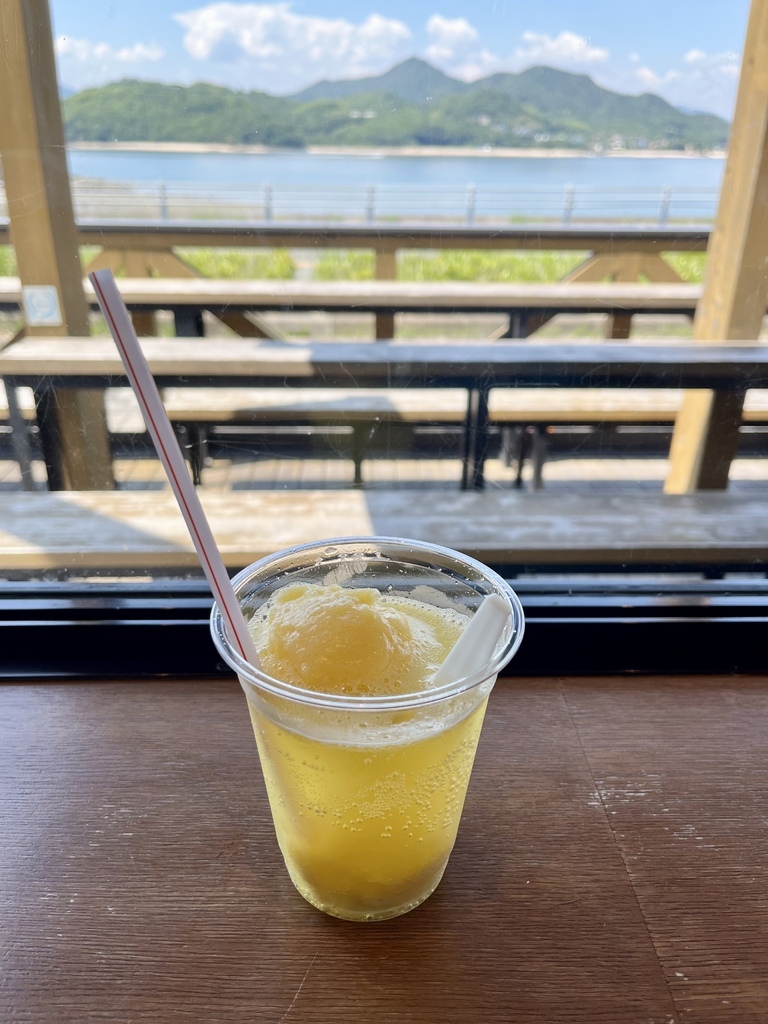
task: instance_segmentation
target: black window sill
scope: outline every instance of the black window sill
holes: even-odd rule
[[[506,676],[689,673],[752,673],[765,671],[768,618],[768,582],[758,579],[620,582],[616,578],[573,581],[554,579],[512,581],[526,612],[526,634],[519,652],[505,672]],[[206,583],[198,579],[129,583],[17,582],[0,584],[0,680],[178,677],[231,677],[231,671],[221,662],[210,638],[208,621],[212,600]]]

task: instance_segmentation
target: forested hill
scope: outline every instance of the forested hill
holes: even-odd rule
[[[244,93],[209,84],[183,86],[127,80],[75,93],[62,100],[67,134],[69,141],[197,142],[295,147],[310,145],[368,146],[446,145],[475,147],[496,146],[525,148],[710,150],[726,146],[729,124],[715,115],[683,113],[655,95],[626,96],[599,87],[589,77],[538,66],[516,74],[500,73],[470,84],[453,79],[422,61],[412,58],[378,77],[352,81],[322,82],[289,98],[257,92]]]

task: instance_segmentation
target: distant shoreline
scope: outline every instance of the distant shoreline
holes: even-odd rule
[[[265,155],[290,152],[317,155],[384,158],[392,157],[513,158],[643,158],[647,159],[692,158],[722,159],[727,154],[725,150],[700,151],[650,150],[592,150],[517,148],[495,148],[444,146],[359,147],[349,146],[310,146],[300,149],[283,149],[254,145],[234,145],[214,143],[159,142],[72,142],[66,148],[74,150],[193,154],[215,153],[220,154],[250,154]]]

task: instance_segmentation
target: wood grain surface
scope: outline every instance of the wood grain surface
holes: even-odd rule
[[[725,386],[735,388],[764,387],[768,365],[768,347],[751,341],[699,347],[685,341],[613,343],[570,340],[551,342],[440,343],[424,342],[314,342],[288,343],[240,338],[219,338],[214,345],[200,345],[188,338],[142,338],[142,348],[154,376],[162,386],[231,386],[235,385],[352,388],[476,387],[480,380],[488,387],[665,388]],[[119,355],[111,338],[82,338],[23,338],[0,351],[0,375],[18,384],[41,385],[50,379],[118,383],[125,375]]]
[[[129,277],[120,280],[120,291],[127,305],[148,305],[157,308],[188,305],[196,307],[217,306],[248,308],[338,309],[359,311],[374,310],[383,306],[401,310],[429,308],[454,310],[458,308],[477,310],[545,307],[575,311],[600,311],[626,308],[638,311],[693,312],[702,292],[701,285],[679,282],[672,283],[598,282],[512,283],[408,281],[392,280],[355,281],[242,280]],[[0,303],[21,302],[21,289],[17,277],[0,278]],[[92,284],[86,280],[83,285],[86,296],[92,301],[94,294]]]
[[[97,245],[108,250],[150,252],[165,251],[180,247],[247,247],[365,248],[392,251],[403,248],[516,249],[594,250],[614,256],[632,253],[655,254],[668,251],[704,251],[710,234],[706,227],[675,223],[672,227],[607,225],[542,225],[496,224],[492,227],[461,224],[406,224],[378,223],[374,225],[326,223],[321,225],[266,222],[225,222],[146,220],[137,221],[91,220],[77,225],[81,245]],[[0,223],[0,244],[8,244],[9,231],[6,224]]]
[[[461,389],[384,389],[351,388],[343,389],[175,387],[163,389],[163,403],[171,421],[214,423],[243,422],[295,422],[305,420],[319,423],[364,422],[464,423],[467,411],[467,394]],[[682,405],[683,393],[680,389],[578,388],[495,388],[489,394],[489,414],[492,423],[578,424],[583,423],[671,423]],[[136,398],[130,388],[111,388],[104,394],[109,426],[115,432],[144,432],[145,426]],[[745,396],[743,420],[748,423],[765,423],[768,419],[768,389],[750,389]],[[26,419],[35,419],[35,405],[30,391],[18,388],[19,406]],[[0,423],[8,419],[7,399],[0,381]]]
[[[601,564],[638,567],[657,564],[734,566],[753,565],[757,571],[768,561],[768,526],[763,499],[722,492],[701,492],[695,495],[569,495],[566,507],[559,492],[490,490],[430,492],[386,490],[291,490],[201,492],[201,499],[223,559],[230,568],[241,568],[276,551],[297,544],[343,536],[398,536],[433,541],[499,566]],[[66,569],[121,568],[144,572],[151,568],[197,568],[199,561],[175,499],[166,491],[62,491],[0,494],[0,566],[9,569]]]
[[[767,840],[768,680],[762,679],[505,680],[495,688],[456,847],[441,887],[420,909],[392,922],[360,926],[327,918],[305,903],[288,881],[275,841],[243,698],[235,682],[173,682],[5,685],[0,691],[0,1020],[8,1024],[103,1022],[260,1022],[302,1024],[397,1022],[604,1022],[612,1024],[763,1022],[768,1019]]]

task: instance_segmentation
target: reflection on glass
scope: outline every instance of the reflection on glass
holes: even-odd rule
[[[0,483],[0,574],[134,575],[195,572],[163,473],[83,277],[86,268],[112,267],[154,364],[191,473],[218,525],[233,569],[270,550],[323,533],[412,532],[459,547],[478,544],[498,520],[497,544],[482,540],[498,563],[525,572],[596,568],[657,571],[659,561],[640,553],[638,525],[669,538],[657,511],[663,490],[724,489],[745,501],[764,487],[768,398],[756,367],[732,377],[713,405],[692,377],[642,382],[544,370],[539,380],[494,377],[503,346],[525,345],[556,366],[559,343],[593,352],[595,362],[621,361],[621,348],[762,337],[763,286],[734,275],[742,313],[718,339],[702,307],[708,259],[743,268],[737,233],[720,219],[721,250],[708,246],[720,201],[735,225],[759,203],[738,188],[721,197],[727,159],[742,46],[760,47],[759,28],[747,28],[747,4],[711,12],[712,54],[702,92],[704,52],[683,36],[665,74],[617,55],[631,47],[659,45],[639,11],[616,38],[592,25],[590,3],[550,36],[520,33],[508,12],[471,10],[418,23],[411,11],[385,17],[354,6],[332,20],[311,2],[300,13],[277,5],[232,5],[210,35],[202,9],[177,15],[161,6],[152,30],[126,11],[118,27],[99,15],[86,26],[66,0],[7,0],[0,88],[10,100],[0,133],[3,188],[0,229]],[[702,471],[677,433],[678,473],[670,473],[670,445],[680,412],[708,441]],[[509,536],[510,515],[540,530],[538,539]],[[685,545],[707,541],[695,524],[681,520]],[[588,533],[598,523],[612,538],[609,555]],[[749,561],[725,560],[726,571],[746,571]],[[713,439],[709,423],[732,423]]]

